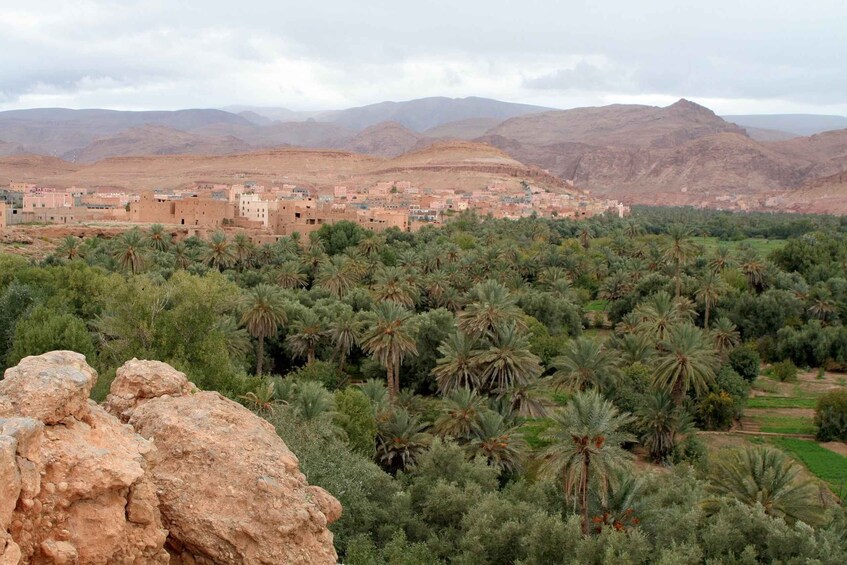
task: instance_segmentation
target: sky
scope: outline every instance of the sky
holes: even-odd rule
[[[430,96],[477,96],[562,108],[620,103],[667,105],[685,96],[722,114],[791,113],[847,114],[847,3],[843,0],[699,0],[592,1],[536,0],[427,0],[423,2],[368,0],[203,0],[72,0],[0,0],[0,110],[38,107],[103,108],[134,110],[222,107],[233,104],[282,107],[298,110],[325,110]]]

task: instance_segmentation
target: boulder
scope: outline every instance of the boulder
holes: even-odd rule
[[[87,398],[98,376],[80,354],[60,351],[23,359],[17,367],[7,370],[0,386],[0,405],[3,411],[0,427],[0,565],[20,563],[45,564],[107,564],[168,563],[169,556],[163,548],[167,533],[162,526],[154,488],[147,472],[148,460],[155,449],[151,444]],[[126,510],[131,500],[140,505],[139,498],[156,511],[143,522],[136,522]]]
[[[133,360],[130,367],[118,371],[107,405],[112,412],[128,422],[136,431],[156,446],[151,473],[157,491],[164,525],[169,530],[168,547],[177,562],[192,563],[273,564],[329,564],[337,561],[327,524],[341,516],[341,506],[330,494],[316,486],[309,486],[299,468],[297,459],[267,422],[240,405],[214,392],[195,392],[183,375],[160,363]],[[163,395],[153,398],[154,391],[161,391]]]

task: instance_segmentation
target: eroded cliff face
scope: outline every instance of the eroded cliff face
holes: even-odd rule
[[[79,353],[60,351],[24,359],[0,380],[0,565],[23,563],[50,564],[241,563],[245,564],[336,563],[331,534],[326,526],[340,516],[341,505],[323,489],[308,485],[294,456],[266,421],[216,393],[199,392],[183,375],[164,363],[132,360],[119,370],[104,409],[87,399],[98,375]]]

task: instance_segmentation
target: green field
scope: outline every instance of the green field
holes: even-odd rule
[[[720,240],[715,237],[697,237],[693,239],[699,244],[703,245],[708,253],[723,245],[727,246],[736,251],[740,247],[748,246],[755,250],[760,256],[765,256],[774,250],[783,247],[788,240],[751,238],[735,241],[730,241]]]
[[[847,458],[822,447],[813,441],[794,438],[786,438],[771,438],[771,443],[782,449],[801,462],[808,468],[811,473],[827,483],[835,494],[839,496],[842,500],[847,501]]]
[[[813,435],[816,429],[811,418],[805,417],[789,416],[777,414],[773,414],[747,413],[751,418],[759,424],[760,431],[766,433],[799,434]]]
[[[588,312],[603,311],[607,309],[608,305],[608,301],[604,300],[594,300],[585,304],[584,309]]]
[[[748,399],[746,405],[749,408],[815,408],[818,399],[811,397],[789,397],[767,396],[761,396]]]

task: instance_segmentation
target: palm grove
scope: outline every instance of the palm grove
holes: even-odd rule
[[[102,375],[94,394],[102,398],[117,367],[131,357],[161,359],[186,372],[202,388],[219,390],[270,420],[297,455],[310,481],[331,490],[344,504],[344,517],[333,526],[338,551],[347,563],[636,563],[847,562],[847,521],[835,498],[807,480],[796,462],[770,446],[709,453],[696,430],[727,430],[739,417],[762,360],[838,370],[847,368],[847,240],[844,223],[832,218],[709,213],[686,210],[642,209],[629,219],[495,221],[464,214],[440,229],[372,235],[347,222],[325,227],[308,237],[284,237],[275,243],[255,247],[244,234],[176,240],[161,226],[132,230],[115,239],[67,237],[53,254],[38,264],[0,254],[0,364],[12,366],[25,356],[58,348],[82,351]],[[747,237],[784,239],[786,244],[766,255],[749,245],[707,244],[707,237],[727,242]],[[833,402],[826,433],[847,439],[841,403]]]

